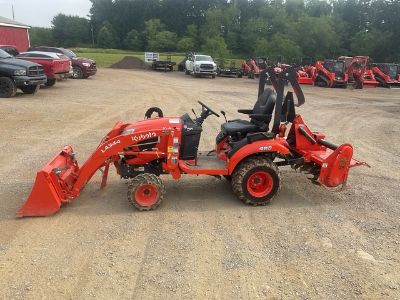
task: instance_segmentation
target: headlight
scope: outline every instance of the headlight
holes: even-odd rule
[[[26,75],[26,70],[24,69],[18,69],[20,70],[15,70],[14,73],[14,75],[18,76],[22,76]]]
[[[90,67],[90,65],[92,64],[85,62],[81,64],[85,67]]]

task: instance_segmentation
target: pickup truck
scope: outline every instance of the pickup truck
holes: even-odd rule
[[[7,98],[15,96],[18,88],[27,94],[34,94],[39,88],[41,84],[45,84],[47,82],[47,78],[41,65],[27,61],[14,58],[13,56],[0,49],[0,98]]]
[[[185,63],[185,74],[187,75],[191,74],[192,76],[197,77],[204,75],[210,76],[214,79],[216,75],[217,70],[217,66],[214,62],[211,56],[205,55],[191,55],[193,56],[189,56]]]
[[[72,65],[70,59],[64,55],[55,53],[45,52],[33,51],[31,52],[25,52],[18,54],[17,58],[37,63],[42,65],[44,69],[45,73],[47,77],[47,82],[44,84],[49,87],[55,85],[57,79],[63,79],[72,75]]]
[[[51,52],[56,53],[63,54],[71,59],[73,70],[73,79],[85,79],[96,74],[97,70],[96,62],[93,60],[87,58],[79,57],[72,51],[68,49],[62,48],[51,47],[43,46],[37,47],[32,47],[27,51],[34,51]]]

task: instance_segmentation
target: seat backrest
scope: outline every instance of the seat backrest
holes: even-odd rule
[[[252,118],[251,121],[254,124],[261,127],[268,127],[269,124],[272,118],[272,114],[274,110],[276,99],[276,95],[275,91],[270,88],[266,88],[262,94],[258,97],[257,101],[254,106],[253,110],[253,114],[264,115],[268,115],[264,121],[260,121],[259,119]]]

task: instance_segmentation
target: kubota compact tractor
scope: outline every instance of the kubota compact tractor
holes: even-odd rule
[[[399,67],[397,64],[383,63],[376,63],[372,64],[371,69],[376,79],[379,83],[379,86],[389,88],[400,88],[400,84]]]
[[[342,56],[337,59],[340,61],[344,61],[345,65],[345,69],[348,79],[348,83],[353,85],[355,89],[361,89],[365,86],[370,87],[377,87],[379,84],[371,70],[367,68],[369,60],[369,56],[356,56],[352,57]]]
[[[315,65],[314,85],[324,87],[340,87],[345,88],[347,87],[348,77],[345,71],[345,65],[344,61],[334,60],[325,60],[323,61],[317,61]]]
[[[105,187],[110,166],[112,163],[121,177],[130,180],[128,187],[128,199],[138,210],[150,210],[156,208],[161,202],[165,193],[165,188],[160,175],[168,174],[178,181],[183,175],[208,175],[230,179],[235,194],[244,202],[251,205],[265,205],[276,195],[282,185],[278,167],[288,165],[311,174],[315,183],[333,187],[345,184],[351,167],[363,164],[353,158],[353,147],[348,144],[337,146],[325,140],[325,135],[310,130],[300,116],[296,114],[293,93],[289,92],[284,98],[284,80],[290,80],[297,97],[298,107],[305,102],[303,94],[296,80],[296,74],[292,68],[285,69],[277,77],[272,68],[261,72],[258,97],[253,109],[239,109],[249,119],[227,121],[222,124],[220,133],[216,136],[216,145],[214,150],[203,152],[198,151],[203,122],[211,115],[219,117],[219,114],[200,101],[201,115],[193,119],[186,113],[179,117],[164,117],[160,108],[151,108],[147,111],[145,120],[132,123],[117,123],[105,136],[86,162],[79,168],[73,148],[68,145],[37,173],[36,181],[29,197],[17,214],[18,217],[33,216],[48,216],[58,211],[61,205],[69,203],[78,196],[97,170],[101,170],[102,176],[101,188]],[[265,87],[266,71],[272,81],[275,91]],[[286,137],[286,126],[290,122],[291,126]],[[158,117],[151,118],[152,112],[158,112]],[[270,123],[274,115],[274,120],[270,130]]]

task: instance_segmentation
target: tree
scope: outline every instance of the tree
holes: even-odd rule
[[[129,31],[125,38],[123,44],[125,49],[134,50],[138,51],[139,50],[143,50],[143,41],[138,31],[134,29],[130,30],[132,31]]]
[[[29,33],[31,45],[39,46],[42,45],[54,45],[54,41],[52,29],[48,28],[32,27],[29,31]]]
[[[227,46],[223,38],[219,36],[215,37],[206,38],[203,48],[203,51],[208,54],[215,58],[225,58],[229,53]]]
[[[62,14],[58,14],[53,18],[52,23],[52,34],[56,44],[59,46],[70,47],[82,45],[91,43],[91,34],[90,29],[89,20],[76,16],[70,16]]]
[[[103,26],[99,31],[97,41],[98,47],[103,48],[116,48],[115,36],[113,36],[113,34],[109,29],[107,26]]]
[[[271,58],[274,57],[283,57],[284,61],[279,62],[290,62],[294,58],[302,57],[303,55],[300,46],[293,41],[289,36],[277,33],[272,37],[270,41],[264,40],[266,39],[261,39],[256,42],[256,55],[261,56],[267,56]]]
[[[196,50],[195,49],[195,41],[193,38],[189,37],[184,37],[180,39],[177,44],[177,50],[187,52]]]
[[[158,33],[155,36],[149,40],[148,41],[148,45],[146,49],[148,50],[155,51],[172,51],[176,49],[177,37],[176,33],[168,31],[162,31]]]

